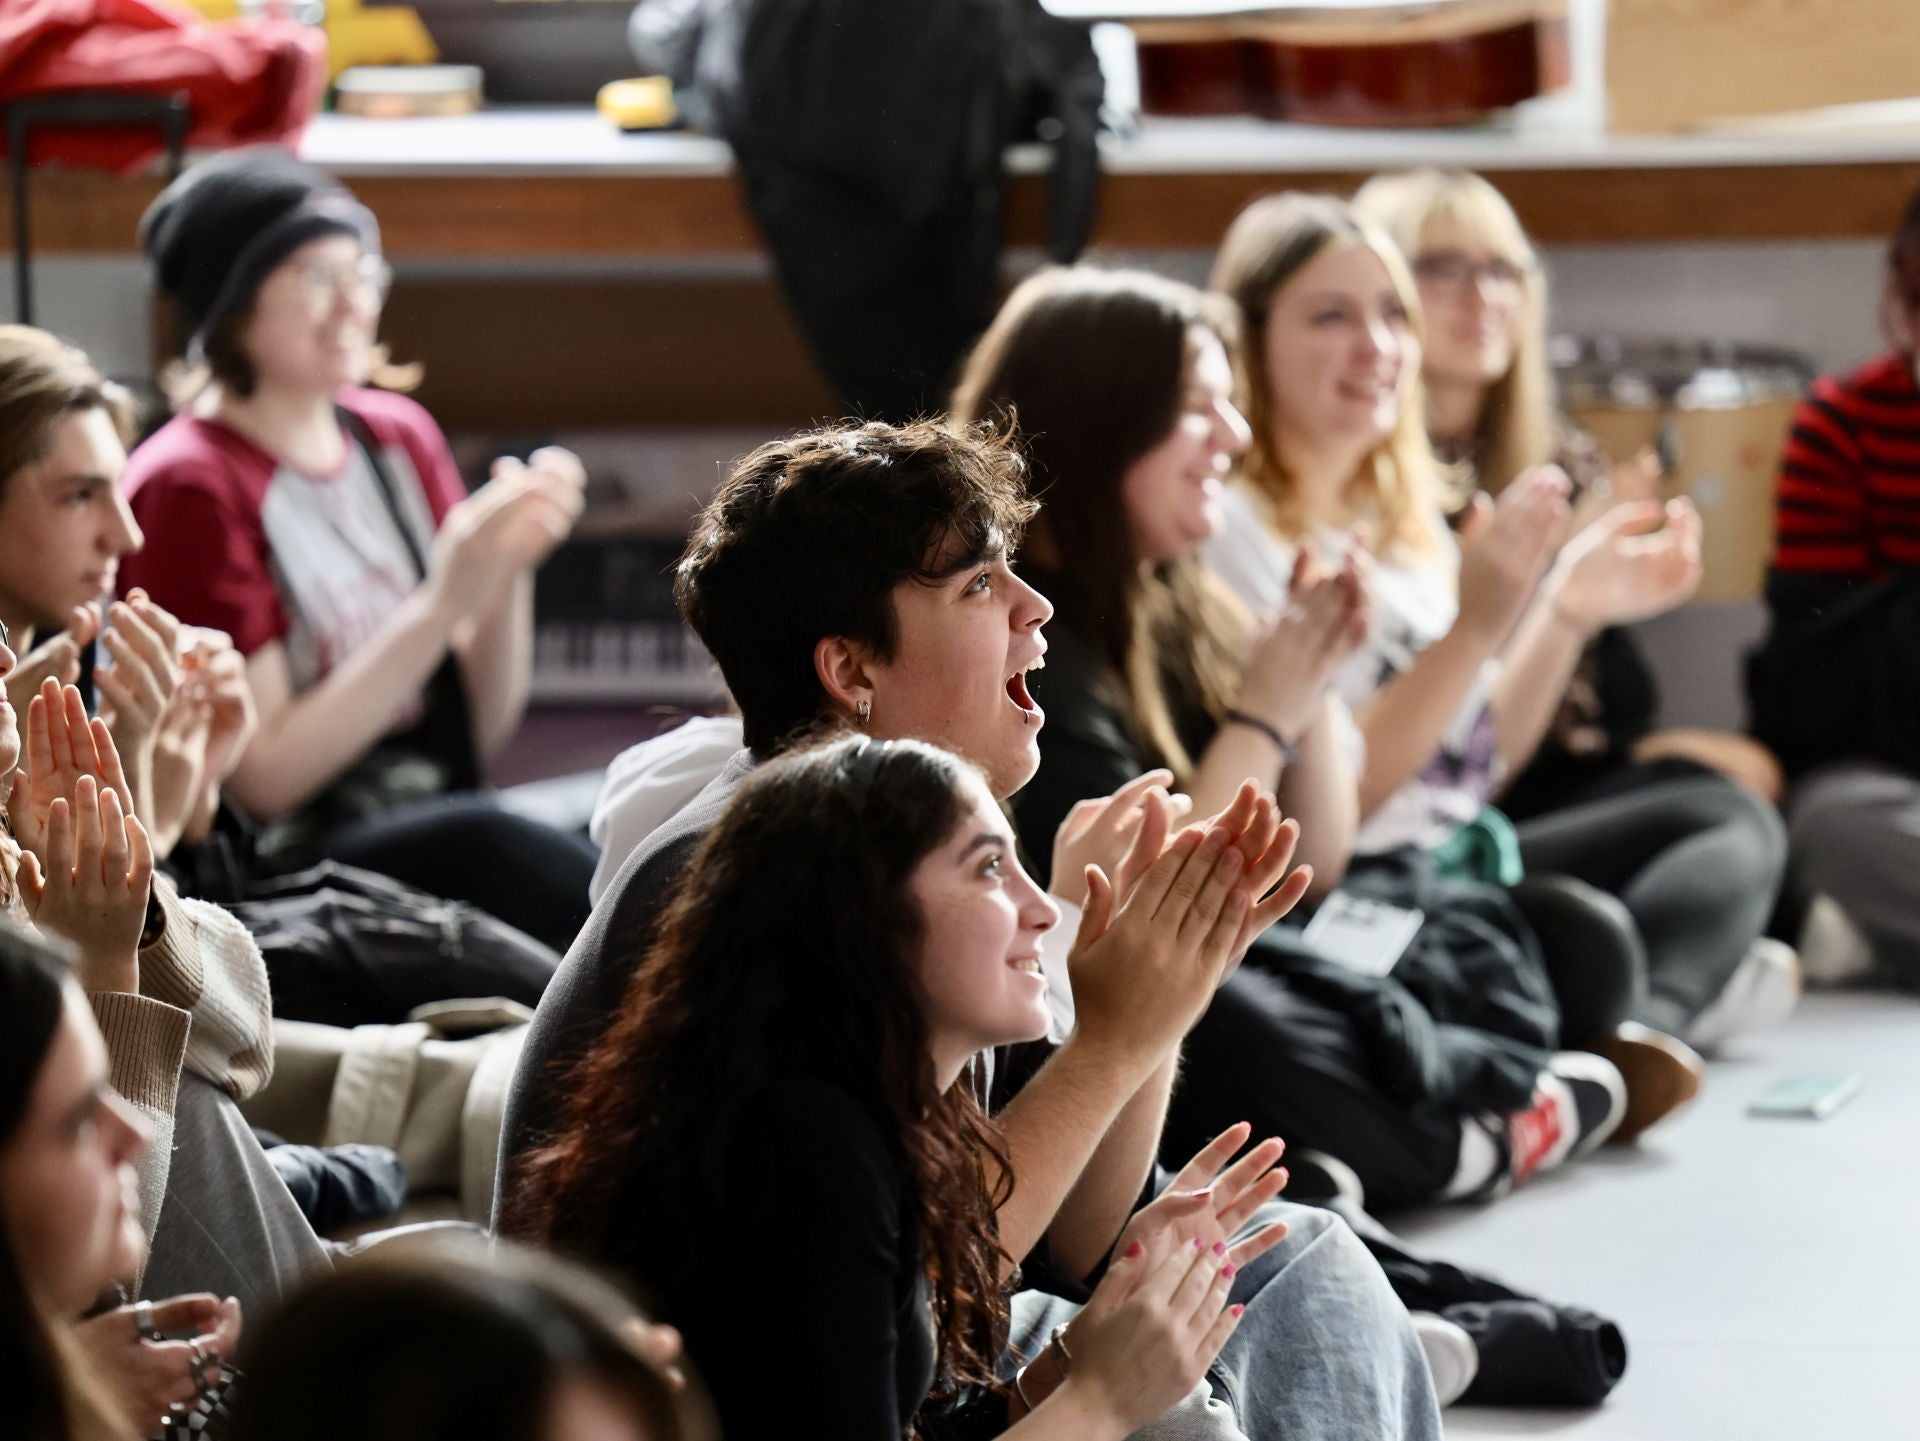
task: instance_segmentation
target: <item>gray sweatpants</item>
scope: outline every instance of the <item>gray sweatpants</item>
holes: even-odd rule
[[[257,1314],[274,1303],[310,1269],[327,1264],[326,1251],[233,1102],[223,1091],[190,1072],[181,1075],[173,1131],[174,1155],[141,1289],[150,1300],[199,1291],[239,1298],[246,1313]]]
[[[1340,1217],[1328,1211],[1275,1202],[1262,1209],[1249,1229],[1283,1218],[1290,1228],[1287,1239],[1236,1277],[1232,1297],[1248,1309],[1202,1387],[1157,1422],[1135,1433],[1135,1441],[1389,1441],[1440,1441],[1442,1428],[1428,1365],[1407,1313],[1372,1256]],[[1078,1306],[1043,1292],[1022,1291],[1013,1298],[1011,1341],[1020,1354],[1032,1356],[1043,1346],[1053,1327],[1071,1318]]]
[[[1823,893],[1835,901],[1871,943],[1879,967],[1907,986],[1920,985],[1920,778],[1871,762],[1842,762],[1816,769],[1794,786],[1787,803],[1789,838],[1789,886],[1801,898]]]

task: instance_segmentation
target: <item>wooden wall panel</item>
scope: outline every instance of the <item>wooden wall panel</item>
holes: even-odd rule
[[[1606,57],[1611,128],[1626,133],[1670,131],[1717,119],[1775,114],[1831,105],[1907,97],[1915,94],[1920,70],[1920,8],[1911,0],[1608,0]]]

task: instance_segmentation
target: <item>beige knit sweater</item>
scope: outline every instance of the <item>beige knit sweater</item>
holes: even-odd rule
[[[260,1091],[271,1077],[273,1065],[271,998],[264,960],[250,933],[231,915],[210,903],[181,898],[170,880],[156,874],[152,892],[159,930],[138,952],[139,993],[91,992],[88,997],[107,1046],[110,1084],[140,1111],[154,1131],[154,1142],[138,1166],[143,1230],[151,1237],[158,1220],[172,1157],[173,1117],[180,1073],[185,1068],[243,1101]],[[33,929],[15,891],[5,909],[11,920]],[[10,877],[14,855],[0,856]]]

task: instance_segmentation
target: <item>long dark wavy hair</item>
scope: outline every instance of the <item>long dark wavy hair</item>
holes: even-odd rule
[[[100,1390],[98,1379],[87,1372],[71,1345],[49,1328],[28,1291],[11,1236],[0,1224],[0,1396],[5,1398],[6,1435],[26,1441],[70,1441],[119,1434],[120,1429]],[[0,918],[0,1152],[8,1146],[22,1122],[38,1076],[52,1048],[65,1001],[67,968],[56,949],[24,929]]]
[[[1058,552],[1059,573],[1046,588],[1062,622],[1089,638],[1120,685],[1117,700],[1145,757],[1185,778],[1192,764],[1173,719],[1169,686],[1187,703],[1217,714],[1231,703],[1251,627],[1250,618],[1195,554],[1148,567],[1136,555],[1120,491],[1127,470],[1169,435],[1181,414],[1196,334],[1212,334],[1232,353],[1233,318],[1225,303],[1181,283],[1145,272],[1074,267],[1041,272],[1015,289],[971,355],[955,392],[953,412],[961,422],[993,418],[1013,425],[1043,507],[1031,528]]]
[[[556,1142],[529,1158],[513,1190],[514,1233],[593,1260],[605,1260],[615,1226],[640,1195],[654,1224],[697,1231],[692,1213],[723,1190],[736,1123],[770,1087],[797,1072],[851,1093],[896,1147],[915,1191],[944,1387],[988,1383],[1007,1320],[995,1215],[1014,1185],[1005,1144],[963,1079],[943,1093],[936,1087],[922,997],[914,964],[923,924],[908,887],[912,872],[964,818],[966,763],[929,744],[854,737],[832,740],[765,765],[745,782],[700,848],[647,956],[639,962],[617,1019],[564,1086],[569,1099]],[[684,1278],[649,1276],[662,1289]]]

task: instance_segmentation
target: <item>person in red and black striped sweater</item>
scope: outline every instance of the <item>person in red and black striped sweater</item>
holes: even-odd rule
[[[1771,628],[1747,667],[1753,731],[1779,755],[1794,786],[1788,799],[1792,889],[1815,900],[1808,916],[1847,945],[1802,945],[1810,979],[1821,979],[1820,953],[1832,956],[1825,979],[1853,978],[1875,968],[1920,984],[1920,376],[1920,193],[1915,193],[1893,238],[1880,319],[1892,349],[1849,375],[1818,379],[1794,416],[1777,487],[1775,550],[1766,586]]]

